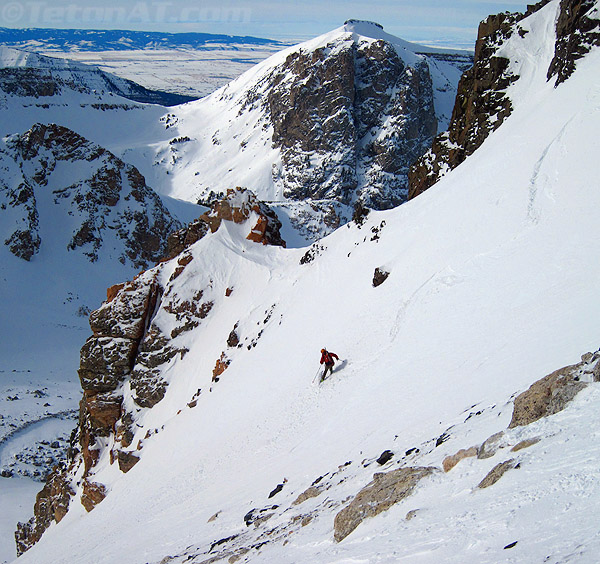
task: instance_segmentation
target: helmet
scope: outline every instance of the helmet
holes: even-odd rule
[[[321,351],[323,353],[327,352],[326,351],[326,349],[322,348]]]

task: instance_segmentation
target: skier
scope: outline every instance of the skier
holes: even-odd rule
[[[325,379],[329,369],[330,375],[333,371],[334,359],[340,360],[339,359],[338,355],[332,352],[328,352],[324,347],[321,351],[322,355],[321,357],[320,364],[325,364],[325,369],[321,377],[320,382],[323,382]]]

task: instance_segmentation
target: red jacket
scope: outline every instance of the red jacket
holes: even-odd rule
[[[322,358],[321,356],[320,364],[333,365],[334,363],[333,357],[339,360],[339,357],[335,353],[326,351],[322,353]]]

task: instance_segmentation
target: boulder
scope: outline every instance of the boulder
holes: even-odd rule
[[[564,367],[535,382],[529,389],[522,393],[515,399],[513,415],[508,428],[527,425],[541,418],[560,412],[587,384],[579,380],[579,374],[584,362],[578,364]]]
[[[492,435],[479,447],[477,455],[477,459],[485,459],[493,457],[501,446],[501,442],[505,432],[501,431]]]
[[[496,483],[508,470],[519,467],[518,463],[513,459],[508,460],[498,464],[491,470],[477,486],[478,488],[483,489],[488,487]]]
[[[317,497],[323,492],[323,488],[319,488],[315,486],[311,486],[297,497],[291,505],[299,505],[312,498]]]
[[[139,462],[140,458],[134,454],[130,452],[119,450],[117,453],[117,457],[118,463],[120,470],[124,473],[128,472]]]
[[[477,456],[478,452],[477,447],[471,447],[468,449],[462,449],[453,455],[448,456],[444,459],[442,464],[444,472],[448,472],[462,460],[465,458]]]
[[[232,348],[236,348],[240,344],[240,340],[239,336],[236,331],[237,327],[237,323],[230,333],[228,337],[227,342],[228,347]]]
[[[386,281],[390,273],[382,269],[378,268],[376,268],[374,272],[373,280],[372,283],[373,287],[377,287]]]
[[[334,522],[334,541],[339,542],[355,530],[364,519],[375,516],[411,495],[419,481],[435,472],[435,467],[409,467],[399,469],[386,473],[376,473],[373,477],[373,481],[360,491],[350,503],[336,515]]]
[[[104,485],[86,480],[84,480],[81,498],[81,503],[88,512],[92,511],[96,505],[97,505],[106,498],[107,491]]]
[[[521,441],[513,447],[512,446],[511,452],[516,452],[523,449],[528,448],[536,444],[541,441],[541,438],[537,437],[535,438],[526,439],[522,441]]]
[[[212,382],[217,382],[220,376],[229,366],[231,361],[226,356],[225,352],[223,352],[220,357],[216,362],[215,367],[213,370]]]

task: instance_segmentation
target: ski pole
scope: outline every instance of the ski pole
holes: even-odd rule
[[[320,372],[321,368],[319,367],[317,370],[316,374],[315,375],[312,380],[312,383],[314,383],[318,376]]]

